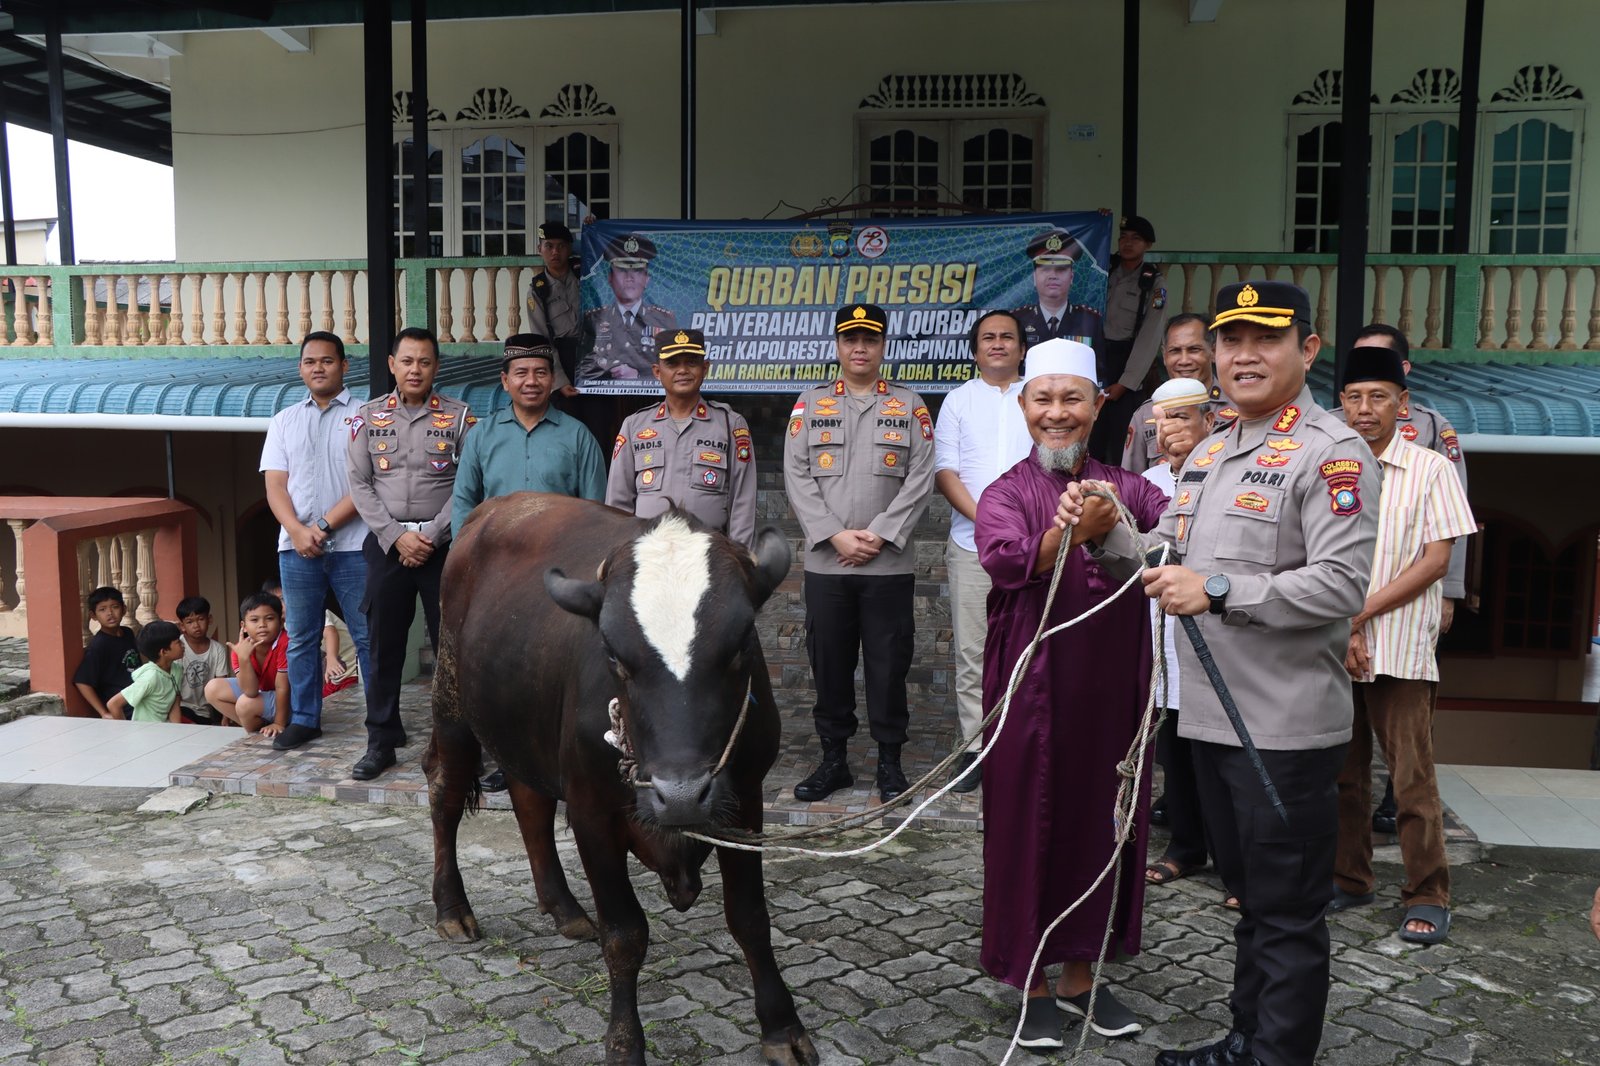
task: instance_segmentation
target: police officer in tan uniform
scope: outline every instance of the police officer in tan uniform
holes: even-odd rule
[[[655,347],[658,357],[653,372],[667,394],[662,401],[629,415],[615,439],[604,502],[647,519],[662,513],[675,503],[708,526],[747,546],[754,541],[757,479],[748,422],[725,403],[703,398],[700,391],[707,372],[705,337],[700,330],[658,331]]]
[[[1066,338],[1097,346],[1101,340],[1102,317],[1099,311],[1087,305],[1071,305],[1070,295],[1077,262],[1088,255],[1084,247],[1069,231],[1053,228],[1035,235],[1026,246],[1025,253],[1033,265],[1033,279],[1038,302],[1015,309],[1015,316],[1023,331],[1025,349],[1049,339]]]
[[[1231,407],[1214,382],[1213,342],[1206,317],[1192,313],[1181,313],[1168,319],[1163,336],[1162,355],[1168,379],[1191,379],[1199,381],[1208,388],[1210,395],[1209,409],[1214,417],[1214,425],[1218,430],[1237,417],[1237,412]],[[1121,466],[1134,473],[1141,473],[1155,465],[1162,457],[1157,441],[1157,417],[1153,401],[1146,401],[1134,414],[1127,431]]]
[[[655,362],[654,338],[657,331],[677,328],[675,316],[666,308],[645,302],[644,294],[649,281],[649,265],[658,252],[649,238],[639,234],[630,234],[610,241],[604,252],[608,267],[608,279],[616,299],[604,307],[586,313],[584,329],[592,343],[579,365],[579,379],[601,378],[631,380],[650,375]]]
[[[398,333],[388,363],[397,384],[394,391],[364,405],[353,420],[348,462],[351,500],[370,530],[362,549],[367,567],[366,603],[371,643],[372,677],[364,678],[367,706],[368,749],[351,771],[356,780],[371,780],[395,763],[395,750],[408,742],[399,709],[399,690],[409,634],[419,593],[430,638],[437,651],[440,583],[451,535],[451,499],[461,438],[475,420],[465,402],[438,394],[433,388],[439,365],[438,342],[428,330],[412,327]]]
[[[1191,451],[1178,478],[1175,497],[1153,536],[1175,548],[1178,562],[1145,573],[1145,590],[1168,615],[1195,616],[1288,814],[1281,820],[1187,640],[1179,638],[1179,673],[1185,680],[1179,734],[1191,740],[1197,788],[1217,871],[1239,904],[1231,1032],[1220,1042],[1197,1050],[1160,1052],[1157,1066],[1196,1066],[1218,1062],[1309,1066],[1317,1056],[1329,986],[1329,936],[1323,914],[1332,897],[1337,828],[1337,781],[1352,727],[1350,681],[1343,664],[1351,619],[1364,604],[1377,532],[1380,474],[1362,438],[1314,403],[1304,378],[1320,347],[1305,290],[1287,283],[1254,280],[1219,290],[1214,323],[1219,380],[1241,418]],[[1081,525],[1094,557],[1112,573],[1127,576],[1138,564],[1137,549],[1108,502],[1073,486],[1064,494],[1058,523]]]
[[[1117,463],[1124,445],[1124,435],[1132,417],[1154,386],[1153,370],[1162,348],[1162,314],[1167,298],[1165,281],[1158,267],[1144,257],[1155,241],[1155,232],[1149,220],[1135,215],[1121,219],[1116,253],[1108,275],[1103,335],[1098,351],[1106,400],[1098,416],[1090,442],[1090,453],[1109,465]]]
[[[573,234],[567,226],[557,221],[545,221],[537,229],[538,249],[543,265],[533,273],[526,301],[528,317],[526,332],[548,338],[557,349],[558,359],[552,387],[559,396],[574,396],[578,392],[571,383],[576,374],[577,355],[581,331],[580,281],[571,264]]]
[[[905,681],[913,654],[914,529],[927,504],[935,473],[932,420],[919,394],[884,380],[879,374],[886,350],[887,313],[873,305],[848,305],[836,314],[835,336],[840,379],[801,394],[792,410],[785,446],[784,484],[803,533],[807,647],[816,691],[814,719],[823,750],[820,767],[794,788],[797,799],[814,802],[855,783],[847,764],[847,744],[857,728],[854,679],[858,658],[863,658],[869,729],[879,749],[876,785],[884,803],[908,788],[899,760],[909,720]]]

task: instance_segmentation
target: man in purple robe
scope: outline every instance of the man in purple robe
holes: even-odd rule
[[[1149,611],[1134,590],[1040,646],[1011,703],[1009,714],[984,768],[985,874],[982,964],[996,979],[1026,988],[1030,963],[1046,927],[1088,889],[1113,855],[1117,765],[1126,757],[1147,702],[1152,659]],[[1001,703],[1015,665],[1039,626],[1058,552],[1069,552],[1049,621],[1053,627],[1111,596],[1119,586],[1079,546],[1108,532],[1119,516],[1110,501],[1096,496],[1070,533],[1056,521],[1064,491],[1075,480],[1107,483],[1143,531],[1154,528],[1167,502],[1150,481],[1087,456],[1087,442],[1102,402],[1091,347],[1057,338],[1028,349],[1021,405],[1035,449],[986,489],[977,509],[976,540],[979,559],[994,583],[988,599],[989,638],[984,659],[983,692],[986,713]],[[1108,914],[1114,923],[1106,957],[1139,951],[1150,782],[1148,769],[1136,800],[1134,833],[1120,857],[1122,880],[1114,902],[1111,875],[1049,936],[1039,966],[1063,964],[1053,997],[1041,970],[1029,992],[1021,1046],[1043,1049],[1063,1047],[1061,1012],[1085,1020],[1108,1038],[1139,1032],[1139,1021],[1103,987],[1089,1010],[1093,962],[1100,957]]]

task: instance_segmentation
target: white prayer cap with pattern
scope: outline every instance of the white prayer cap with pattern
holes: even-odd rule
[[[1084,378],[1098,386],[1095,352],[1091,347],[1080,342],[1064,338],[1048,340],[1027,349],[1024,359],[1024,384],[1040,377],[1056,375],[1069,375]]]
[[[1165,382],[1155,390],[1152,396],[1152,405],[1160,412],[1182,407],[1204,404],[1210,400],[1210,392],[1204,384],[1194,379],[1182,378],[1174,378]]]

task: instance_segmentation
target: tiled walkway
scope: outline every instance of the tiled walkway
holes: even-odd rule
[[[0,782],[22,784],[50,784],[165,788],[174,767],[212,755],[236,741],[239,731],[160,723],[131,722],[54,716],[28,716],[0,728]]]
[[[1600,850],[1600,772],[1565,769],[1535,769],[1457,765],[1438,767],[1440,794],[1446,805],[1471,826],[1481,841],[1490,844],[1592,849]]]

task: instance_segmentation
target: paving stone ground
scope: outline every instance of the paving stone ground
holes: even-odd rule
[[[561,940],[537,910],[513,819],[493,810],[470,819],[462,832],[463,873],[486,937],[475,945],[446,944],[434,935],[428,891],[432,842],[424,809],[229,795],[185,816],[134,813],[148,791],[0,787],[0,1065],[358,1063],[367,1066],[599,1062],[606,1000],[598,946]],[[1334,982],[1320,1062],[1331,1065],[1600,1063],[1600,948],[1582,920],[1600,870],[1593,852],[1507,854],[1456,869],[1457,923],[1450,945],[1419,950],[1396,940],[1398,868],[1379,866],[1386,887],[1379,906],[1334,917]],[[967,830],[911,831],[874,856],[841,862],[807,859],[767,867],[779,960],[826,1063],[998,1063],[1018,1001],[977,967],[981,905],[980,835]],[[759,1063],[747,973],[720,916],[720,883],[712,863],[702,899],[687,915],[671,911],[651,876],[636,878],[654,936],[640,999],[653,1063]],[[1083,1063],[1150,1063],[1155,1047],[1209,1039],[1224,1026],[1231,923],[1214,880],[1202,875],[1151,893],[1143,955],[1108,969],[1122,996],[1149,1024],[1138,1039],[1111,1044],[1092,1037]]]

